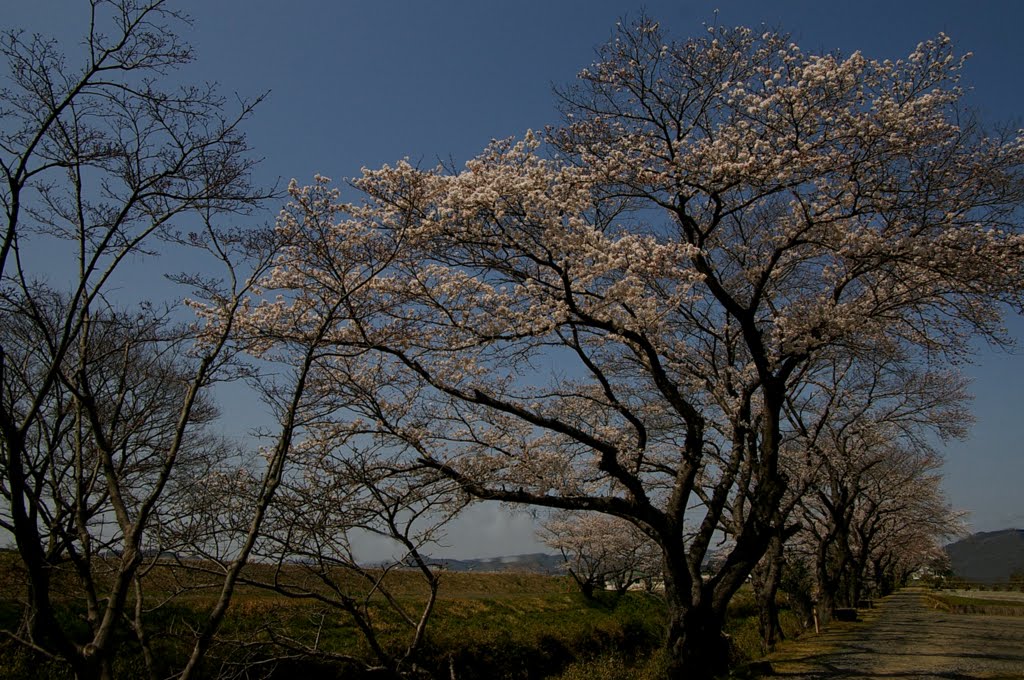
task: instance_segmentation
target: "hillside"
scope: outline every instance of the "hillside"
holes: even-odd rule
[[[564,573],[562,566],[564,561],[561,556],[542,553],[478,559],[431,559],[432,562],[442,564],[448,571],[465,572],[523,572],[545,574],[553,574]]]
[[[978,533],[946,546],[954,574],[969,581],[982,582],[1008,582],[1012,573],[1024,571],[1024,529],[1008,529],[999,531]]]

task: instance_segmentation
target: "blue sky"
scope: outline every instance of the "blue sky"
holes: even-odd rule
[[[562,0],[502,2],[484,0],[370,1],[182,0],[176,3],[196,21],[184,34],[196,49],[198,61],[188,72],[189,78],[219,82],[225,94],[251,98],[270,91],[247,129],[252,144],[263,159],[259,179],[308,182],[316,172],[339,180],[357,174],[362,166],[373,167],[405,157],[429,165],[440,159],[464,163],[492,139],[516,135],[557,122],[551,86],[566,83],[593,60],[595,47],[607,39],[617,18],[638,15],[641,4],[609,0]],[[899,58],[921,41],[945,31],[961,52],[973,51],[965,76],[970,102],[987,122],[1024,122],[1024,41],[1020,40],[1024,3],[1008,0],[999,2],[901,1],[824,2],[807,0],[720,2],[657,0],[642,6],[677,38],[700,33],[704,22],[774,28],[788,32],[805,51],[861,51],[871,58]],[[976,425],[970,438],[947,449],[946,488],[954,506],[970,511],[974,531],[1024,526],[1024,413],[1024,357],[980,349],[976,363],[965,370],[974,380]],[[487,509],[476,512],[451,533],[447,553],[458,558],[535,551],[530,520]],[[4,23],[75,41],[87,3],[63,0],[6,3]],[[1010,331],[1024,343],[1024,321],[1010,318]]]

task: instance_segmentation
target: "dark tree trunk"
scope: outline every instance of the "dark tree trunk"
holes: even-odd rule
[[[896,585],[896,579],[893,570],[884,563],[882,559],[876,559],[873,564],[876,595],[880,597],[884,597],[894,592]]]
[[[728,641],[723,632],[725,608],[714,606],[721,598],[714,598],[712,588],[700,582],[700,573],[691,573],[681,549],[674,550],[663,546],[665,566],[665,596],[668,607],[668,624],[665,643],[668,661],[667,678],[684,678],[695,680],[709,680],[726,675],[729,669],[730,650]]]
[[[850,599],[849,606],[854,607],[862,600],[863,588],[863,579],[861,575],[854,573],[850,586]]]
[[[679,602],[674,605],[670,601],[669,622],[665,645],[668,656],[667,678],[683,678],[695,680],[710,680],[728,675],[730,651],[729,643],[723,632],[724,616],[715,612],[711,606],[703,603],[696,605]]]
[[[774,650],[776,643],[784,638],[779,619],[777,596],[782,577],[783,563],[783,542],[781,536],[772,537],[768,552],[752,573],[752,580],[758,611],[759,630],[763,650],[766,654]]]
[[[10,427],[3,427],[3,435],[7,437],[8,477],[10,488],[10,511],[13,519],[15,543],[28,573],[27,602],[25,625],[28,638],[42,649],[50,651],[69,664],[75,677],[84,680],[99,677],[98,656],[91,653],[94,648],[80,649],[65,633],[54,610],[51,595],[51,564],[42,546],[42,540],[36,525],[36,512],[33,507],[22,463],[25,457],[25,438]],[[4,412],[3,425],[11,421]]]
[[[822,543],[818,549],[815,566],[815,583],[814,605],[819,622],[823,624],[830,620],[836,607],[836,593],[838,589],[837,579],[830,569],[828,543]]]
[[[710,607],[694,607],[673,617],[670,622],[668,645],[669,656],[668,677],[707,680],[727,676],[729,669],[729,659],[730,653],[729,642],[722,632],[723,620],[712,612]]]

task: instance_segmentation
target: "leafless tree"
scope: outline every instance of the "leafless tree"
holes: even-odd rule
[[[440,536],[446,523],[468,500],[457,485],[416,462],[420,449],[398,437],[395,428],[414,405],[406,398],[411,385],[366,358],[366,350],[338,348],[332,335],[358,301],[356,294],[392,263],[395,252],[355,238],[340,244],[350,255],[332,271],[344,281],[329,290],[307,289],[317,305],[309,314],[287,318],[250,297],[247,312],[236,317],[235,341],[254,361],[251,382],[270,409],[265,431],[272,435],[264,448],[265,473],[252,474],[261,464],[223,468],[193,489],[192,509],[173,530],[199,559],[198,570],[225,577],[224,593],[215,610],[219,620],[233,588],[242,583],[320,606],[324,624],[337,616],[355,623],[374,656],[369,661],[320,644],[318,634],[306,639],[268,631],[266,640],[245,642],[247,649],[268,642],[282,655],[326,659],[394,675],[416,675],[422,672],[418,657],[441,582],[441,573],[422,550]],[[272,241],[277,271],[294,257],[298,243],[313,250],[324,246],[326,224],[292,206],[280,215]],[[352,537],[372,535],[390,542],[395,558],[372,566],[362,562]],[[381,617],[393,617],[410,633],[400,652],[381,640]],[[210,332],[217,334],[224,318],[233,317],[210,295],[200,314],[211,319]],[[206,626],[199,639],[204,646],[216,642],[215,627]],[[261,288],[273,274],[254,279]],[[246,568],[250,557],[260,564]]]
[[[5,212],[0,255],[5,325],[10,324],[0,349],[3,515],[29,576],[26,624],[18,640],[68,663],[77,677],[109,677],[118,634],[149,545],[150,532],[166,504],[195,471],[193,464],[217,448],[201,430],[214,414],[206,393],[230,362],[229,323],[199,346],[173,320],[175,313],[143,304],[137,313],[122,310],[139,299],[115,301],[112,285],[127,262],[163,249],[186,248],[221,267],[215,277],[189,279],[198,295],[213,295],[231,309],[247,286],[235,263],[247,237],[218,228],[223,218],[246,213],[269,194],[250,185],[251,156],[240,127],[257,102],[242,102],[234,114],[211,86],[164,88],[165,76],[193,58],[173,28],[187,19],[161,1],[97,0],[86,5],[86,30],[80,48],[65,56],[55,40],[8,29],[0,45],[8,67],[0,97],[0,196]],[[84,600],[89,633],[83,638],[62,623],[55,610],[54,578],[69,568]]]
[[[273,565],[272,570],[262,567],[245,581],[293,599],[317,604],[326,626],[339,619],[355,624],[373,656],[367,660],[320,645],[318,634],[302,639],[271,635],[271,641],[289,653],[344,662],[371,672],[387,672],[396,677],[413,677],[427,673],[418,659],[443,579],[441,566],[432,562],[427,551],[436,546],[446,523],[465,503],[456,487],[420,468],[413,468],[392,451],[345,449],[332,443],[332,451],[303,450],[302,461],[275,500],[256,554],[261,564]],[[391,548],[391,555],[370,563],[357,546],[373,536]],[[385,640],[381,630],[390,629]]]

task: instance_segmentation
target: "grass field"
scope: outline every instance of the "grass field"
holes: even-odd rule
[[[961,598],[976,599],[982,599],[1004,603],[1012,603],[1024,605],[1024,591],[1002,590],[1001,591],[972,589],[971,590],[959,589],[943,593]]]
[[[423,666],[446,678],[454,668],[458,680],[542,678],[617,680],[660,676],[658,653],[665,621],[664,606],[658,595],[631,591],[621,597],[600,591],[596,600],[586,600],[567,577],[519,573],[454,573],[444,573],[437,603],[419,659]],[[280,645],[282,639],[315,647],[322,653],[370,658],[370,648],[348,614],[308,600],[291,599],[251,586],[242,586],[237,593],[207,665],[210,676],[256,664],[244,677],[360,677],[351,665],[288,653]],[[192,645],[192,628],[200,622],[216,591],[196,587],[205,577],[169,568],[157,568],[148,576],[148,602],[166,597],[168,602],[145,617],[162,670],[169,674],[180,666]],[[758,657],[760,652],[752,594],[744,590],[736,595],[727,629],[733,641],[737,664]],[[0,643],[0,677],[45,678],[67,677],[61,665],[24,650],[8,640]],[[383,644],[398,649],[409,639],[409,629],[376,595],[369,600],[370,616]],[[0,626],[15,631],[21,617],[22,577],[13,563],[0,583]],[[425,600],[422,584],[413,572],[392,572],[385,583],[399,601],[413,610]],[[118,677],[142,677],[141,649],[126,630],[119,653]],[[81,616],[82,608],[72,595],[74,584],[58,579],[60,591],[66,593],[61,614],[70,622]],[[794,616],[784,611],[784,627],[791,638],[799,629]],[[259,576],[260,566],[251,567],[250,576]]]
[[[927,598],[931,606],[955,613],[962,614],[979,614],[1001,616],[1024,616],[1024,593],[1014,592],[1002,592],[966,590],[928,592]]]

